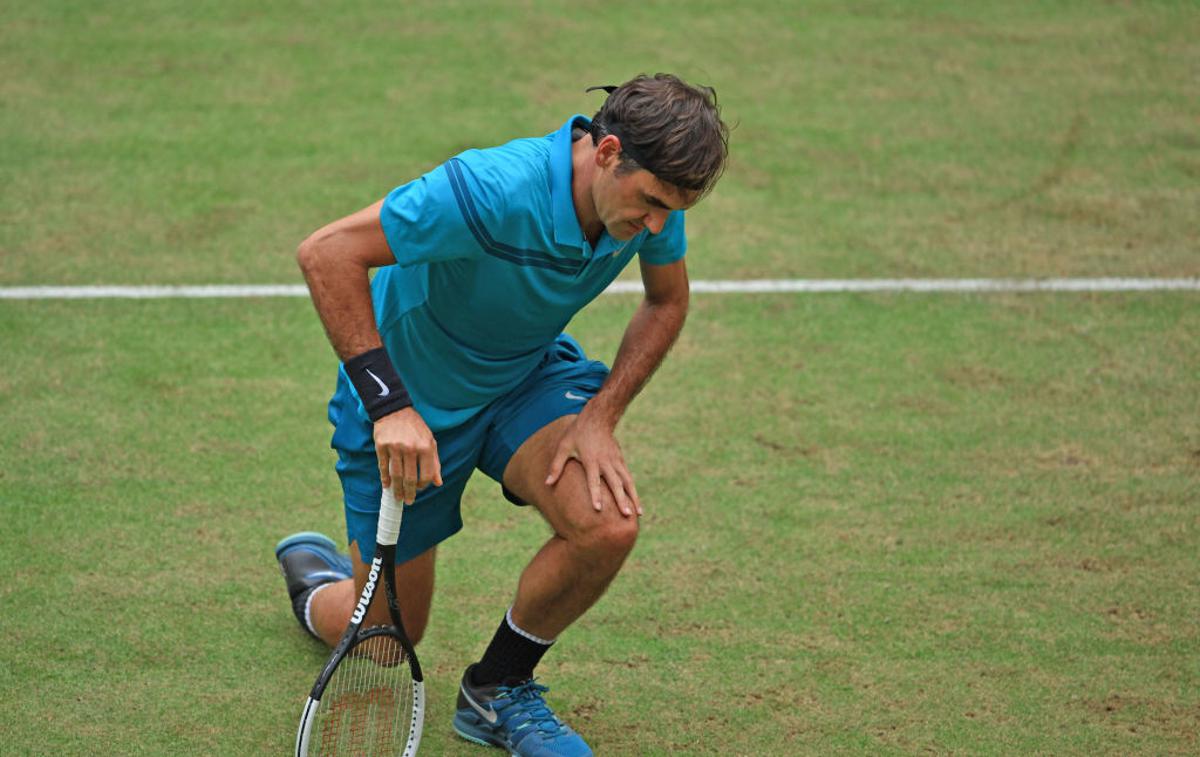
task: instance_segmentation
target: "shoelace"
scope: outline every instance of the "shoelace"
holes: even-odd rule
[[[564,731],[565,726],[554,714],[545,703],[543,696],[548,691],[550,687],[536,683],[536,678],[514,687],[501,687],[520,709],[530,717],[530,721],[543,735],[554,736]]]

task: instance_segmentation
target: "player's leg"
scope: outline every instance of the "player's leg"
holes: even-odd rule
[[[307,583],[314,584],[305,597],[292,596],[297,618],[305,630],[331,645],[335,644],[345,630],[367,580],[378,526],[380,488],[377,467],[353,476],[348,470],[341,470],[350,555],[342,555],[330,549],[323,550],[324,564],[307,555],[303,565],[296,565],[297,558],[286,556],[279,561],[290,589],[301,582],[296,579],[297,568],[308,568],[314,575]],[[428,487],[419,493],[415,503],[406,508],[396,548],[396,577],[397,597],[405,630],[414,645],[421,638],[428,621],[434,585],[436,545],[461,528],[459,501],[472,469],[470,465],[447,465],[443,463],[443,487]],[[386,603],[373,602],[366,620],[370,624],[388,622]],[[340,561],[346,568],[340,577],[332,570],[312,571]],[[453,439],[438,447],[454,451]],[[333,542],[321,536],[331,548]]]
[[[350,556],[337,552],[332,540],[321,534],[306,532],[286,538],[277,546],[276,555],[289,590],[296,617],[303,630],[333,646],[344,632],[367,578],[370,566],[361,560],[356,543],[351,544]],[[428,621],[434,583],[435,547],[419,555],[395,566],[397,586],[402,587],[398,597],[405,629],[414,645],[421,638]],[[373,603],[368,615],[368,623],[383,623],[388,621],[385,604]]]
[[[282,539],[275,547],[275,556],[285,581],[294,614],[302,629],[315,637],[321,638],[313,626],[312,606],[317,596],[342,584],[352,585],[353,566],[350,557],[337,551],[335,542],[324,534],[312,532],[301,532]]]
[[[530,437],[513,456],[504,475],[504,484],[516,497],[537,507],[554,531],[520,576],[516,600],[497,629],[481,660],[464,673],[454,725],[460,735],[476,742],[502,745],[516,754],[548,754],[576,757],[592,754],[585,741],[555,715],[543,698],[549,688],[533,681],[533,670],[558,636],[601,597],[633,547],[637,534],[637,518],[622,516],[610,494],[606,495],[599,513],[593,508],[582,467],[571,462],[553,489],[543,484],[559,438],[575,416],[560,417]]]
[[[329,407],[329,417],[334,426],[332,445],[338,453],[337,471],[342,487],[350,555],[338,554],[331,539],[319,534],[296,535],[317,543],[295,548],[293,557],[276,550],[299,623],[307,632],[333,645],[343,634],[367,579],[377,531],[381,488],[371,425],[342,375]],[[406,506],[396,549],[396,586],[404,627],[414,644],[421,638],[428,621],[434,582],[435,546],[462,528],[459,505],[463,490],[474,469],[483,430],[465,427],[436,434],[444,485],[422,489],[413,505]],[[380,623],[387,620],[386,604],[374,602],[367,621]]]
[[[357,542],[349,546],[354,572],[353,578],[335,582],[319,592],[310,604],[311,625],[318,636],[332,647],[345,630],[369,574],[369,564],[361,560]],[[414,645],[420,641],[428,622],[434,586],[436,548],[432,548],[418,556],[395,566],[396,585],[399,589],[398,601],[405,631]],[[366,623],[370,625],[388,622],[386,604],[376,601],[369,610]]]
[[[638,518],[621,515],[610,492],[605,490],[600,512],[593,507],[582,466],[571,460],[554,487],[545,485],[546,474],[561,436],[575,419],[575,415],[558,418],[530,437],[511,459],[504,473],[504,486],[523,501],[535,505],[554,532],[522,572],[513,605],[474,672],[476,683],[528,679],[551,643],[602,596],[635,544],[638,531]]]
[[[546,426],[525,442],[510,461],[504,476],[505,486],[523,500],[537,507],[554,532],[522,573],[511,616],[517,626],[538,637],[554,639],[598,600],[616,575],[634,545],[638,531],[638,518],[621,514],[609,490],[604,487],[601,511],[593,507],[583,467],[575,461],[569,461],[559,481],[552,488],[544,482],[560,438],[576,416],[566,416]]]
[[[622,516],[610,494],[606,496],[598,513],[592,506],[581,466],[571,462],[554,488],[543,484],[559,439],[588,399],[598,390],[608,371],[602,364],[587,360],[573,340],[562,336],[536,375],[496,409],[496,424],[479,465],[490,476],[505,483],[506,495],[516,503],[535,505],[554,531],[521,575],[515,604],[506,612],[480,661],[467,669],[462,680],[454,726],[459,735],[477,742],[504,746],[515,754],[550,754],[577,757],[592,754],[584,740],[555,716],[543,697],[548,688],[533,681],[533,670],[560,632],[596,602],[612,580],[632,548],[637,536],[637,518]]]

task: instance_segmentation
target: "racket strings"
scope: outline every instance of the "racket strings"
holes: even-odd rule
[[[356,645],[338,667],[325,689],[314,722],[310,755],[354,755],[358,757],[392,757],[400,752],[409,738],[414,708],[411,672],[403,647],[392,636],[374,636]]]

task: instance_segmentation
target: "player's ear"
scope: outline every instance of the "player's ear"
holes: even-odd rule
[[[619,138],[614,135],[610,134],[603,137],[599,142],[596,147],[594,158],[596,165],[601,168],[606,168],[614,166],[619,157],[621,147]]]

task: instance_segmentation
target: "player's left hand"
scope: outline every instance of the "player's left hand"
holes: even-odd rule
[[[591,417],[586,408],[567,429],[559,443],[551,462],[548,476],[545,482],[548,486],[554,486],[560,478],[568,460],[575,459],[581,464],[584,470],[593,507],[598,513],[603,508],[603,487],[607,486],[620,512],[626,517],[641,516],[643,511],[632,477],[625,462],[611,425]]]

